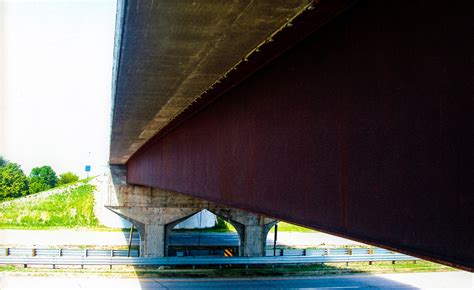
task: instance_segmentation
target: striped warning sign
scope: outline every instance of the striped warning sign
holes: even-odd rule
[[[231,249],[225,249],[224,252],[224,256],[227,257],[232,257],[233,255],[233,250]]]

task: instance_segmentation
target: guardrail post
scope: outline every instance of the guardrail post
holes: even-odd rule
[[[84,257],[87,257],[88,255],[88,249],[85,249],[84,252]],[[84,269],[84,265],[85,264],[81,263],[81,269]]]
[[[62,255],[62,249],[59,249],[58,252],[60,258]]]
[[[36,256],[36,249],[34,248],[33,247],[31,253],[32,257]]]
[[[7,248],[9,247],[5,248],[5,256],[9,256],[10,252],[9,248]]]
[[[284,250],[282,249],[280,249],[280,256],[284,256]]]
[[[347,254],[350,255],[354,254],[353,253],[352,248],[348,248],[347,250]],[[349,262],[346,262],[346,266],[349,266]]]
[[[307,254],[307,250],[305,249],[303,249],[303,256],[306,256]]]
[[[328,247],[326,250],[326,255],[329,256],[330,254],[330,250]]]
[[[113,248],[110,252],[110,257],[114,257],[114,251]],[[112,265],[111,263],[109,269],[112,270]]]
[[[373,255],[374,251],[372,246],[370,246],[368,250],[368,254],[371,255]],[[369,261],[369,265],[372,265],[372,261]]]

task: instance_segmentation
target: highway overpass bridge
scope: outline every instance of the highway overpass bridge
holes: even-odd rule
[[[265,235],[277,218],[334,234],[472,271],[474,266],[473,127],[473,80],[472,76],[473,44],[473,1],[375,0],[214,1],[145,1],[119,1],[115,45],[114,92],[110,157],[112,180],[108,207],[138,225],[142,238],[142,254],[149,256],[166,255],[167,236],[173,225],[205,207],[231,221],[240,233],[243,256],[262,255]]]

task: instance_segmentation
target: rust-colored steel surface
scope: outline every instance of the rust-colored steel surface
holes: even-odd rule
[[[272,62],[232,88],[164,135],[159,135],[128,160],[128,183],[161,187],[278,218],[470,270],[474,267],[473,127],[472,30],[472,1],[372,1],[360,2]]]

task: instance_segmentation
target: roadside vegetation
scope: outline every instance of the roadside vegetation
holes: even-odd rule
[[[94,214],[94,186],[86,183],[86,181],[78,181],[82,184],[76,187],[65,187],[63,191],[46,197],[32,200],[15,200],[5,205],[0,204],[0,228],[19,229],[40,229],[63,228],[94,228],[99,227],[98,221]]]
[[[213,227],[204,228],[200,228],[188,229],[187,228],[181,229],[173,229],[173,231],[178,232],[224,232],[222,233],[229,232],[236,232],[235,228],[228,222],[220,217],[217,217],[217,221]]]
[[[57,185],[60,186],[76,182],[80,179],[79,178],[75,173],[71,172],[66,172],[62,174],[59,177]]]
[[[37,167],[33,168],[30,174],[28,179],[29,191],[30,194],[45,191],[56,187],[58,180],[57,176],[53,169],[49,166],[43,166],[41,167]]]
[[[0,266],[0,272],[23,272],[32,275],[83,275],[88,276],[92,275],[126,277],[159,278],[229,278],[252,277],[274,277],[297,276],[319,276],[362,273],[399,273],[449,271],[455,271],[456,269],[446,266],[426,261],[417,261],[416,263],[410,262],[397,262],[395,265],[390,262],[374,262],[371,266],[366,263],[350,263],[347,265],[343,263],[336,263],[290,266],[277,266],[273,267],[259,266],[250,266],[247,270],[243,267],[227,267],[220,269],[207,267],[207,269],[197,267],[196,269],[182,268],[175,268],[129,267],[125,266],[119,267],[115,267],[111,270],[106,266],[99,268],[63,268],[56,269],[34,268],[23,268],[23,266]]]
[[[58,177],[55,171],[48,165],[33,168],[29,176],[26,176],[21,167],[17,164],[9,161],[0,156],[0,201],[9,200],[21,197],[51,189],[61,185],[67,184],[78,181],[78,176],[70,171],[62,174]]]
[[[312,229],[299,226],[289,223],[281,221],[278,224],[278,231],[285,232],[307,232],[309,233],[314,232],[318,232]],[[274,232],[275,228],[276,227],[273,227],[270,232]]]

